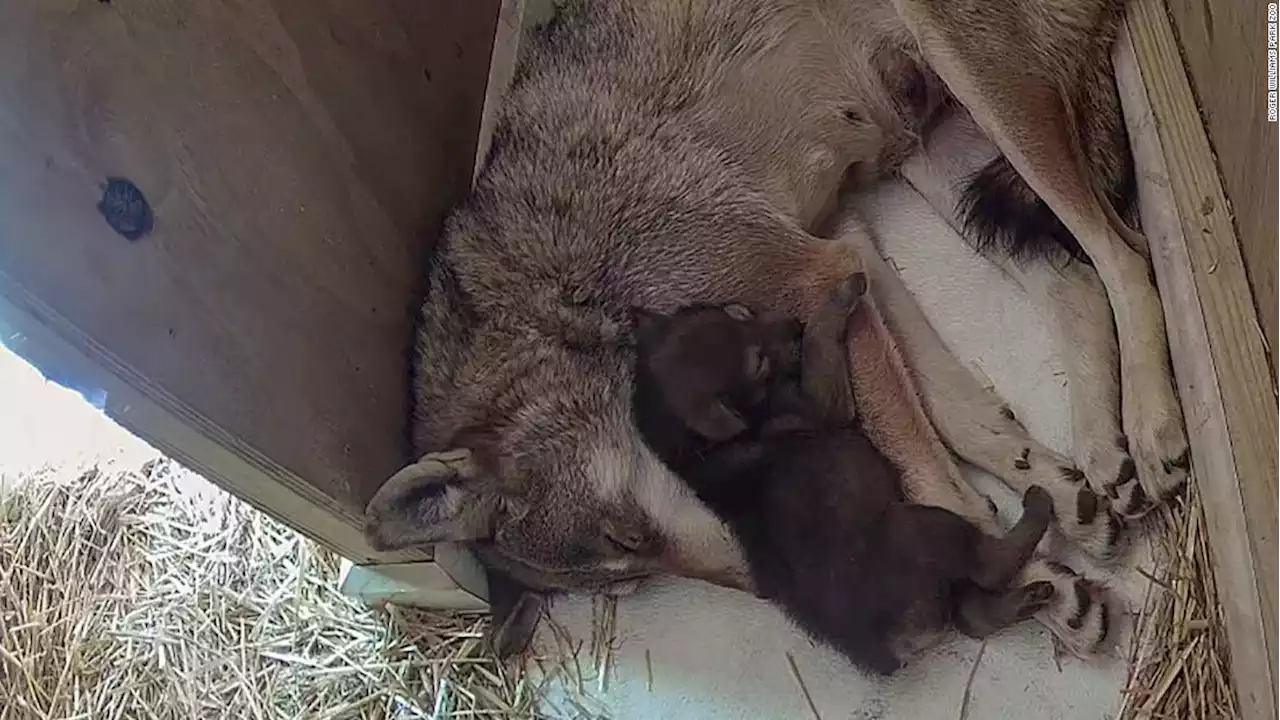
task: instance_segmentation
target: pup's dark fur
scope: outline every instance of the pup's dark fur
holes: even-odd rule
[[[1038,582],[1009,591],[1010,582],[1030,557],[1053,515],[1051,499],[1037,486],[1024,496],[1024,516],[1004,540],[986,536],[970,523],[948,510],[905,503],[895,471],[849,420],[843,352],[819,352],[822,344],[843,347],[845,321],[859,294],[847,283],[804,330],[800,378],[795,377],[797,334],[788,322],[756,317],[742,307],[691,307],[669,316],[641,313],[636,324],[639,355],[634,403],[637,425],[654,450],[729,524],[742,544],[759,593],[777,602],[802,628],[837,648],[858,665],[885,675],[901,667],[901,649],[953,622],[965,633],[980,638],[1034,613],[1052,598],[1052,584]]]
[[[506,660],[523,652],[530,644],[547,602],[547,595],[527,587],[515,579],[495,568],[485,566],[485,570],[492,620],[484,639],[489,649],[500,660]]]

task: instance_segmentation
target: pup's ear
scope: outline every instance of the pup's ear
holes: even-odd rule
[[[739,435],[747,430],[748,426],[744,419],[719,399],[714,400],[694,411],[682,413],[684,421],[689,428],[709,440],[716,442],[726,441]]]
[[[542,615],[546,599],[543,595],[522,585],[504,574],[487,567],[485,571],[489,593],[492,621],[484,640],[499,659],[503,660],[522,653],[530,644]]]
[[[669,316],[649,311],[641,308],[636,307],[631,309],[631,314],[636,342],[645,343],[655,338],[668,328],[670,320]]]
[[[430,454],[395,473],[377,492],[367,506],[365,514],[365,535],[375,549],[385,551],[424,546],[439,542],[481,539],[491,536],[498,503],[493,490],[480,480],[471,451],[462,449]]]
[[[754,319],[754,313],[747,306],[740,304],[734,303],[723,306],[723,311],[731,318],[740,322],[748,322]]]

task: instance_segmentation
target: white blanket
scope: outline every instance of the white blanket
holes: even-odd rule
[[[650,582],[633,595],[617,601],[618,640],[605,693],[599,693],[589,648],[593,624],[593,600],[585,597],[558,600],[551,614],[585,645],[580,660],[587,690],[615,720],[660,718],[746,720],[808,718],[813,716],[785,657],[790,652],[822,719],[956,719],[980,643],[957,635],[908,666],[890,681],[865,677],[832,650],[815,646],[766,601],[692,581],[663,580]],[[866,196],[861,205],[884,250],[952,350],[986,382],[992,382],[1034,436],[1056,451],[1070,451],[1070,427],[1066,381],[1045,313],[1003,272],[974,253],[911,187],[895,181]],[[1103,718],[1115,714],[1124,680],[1124,663],[1113,646],[1111,656],[1085,662],[1067,656],[1056,660],[1052,636],[1032,621],[990,638],[974,677],[967,716],[974,720],[1040,718]],[[1017,515],[1017,499],[985,473],[966,467],[965,472],[1004,509]],[[545,626],[538,637],[539,650],[558,654]],[[550,700],[567,717],[575,717],[568,701]],[[1097,577],[1085,563],[1073,560],[1077,568]]]

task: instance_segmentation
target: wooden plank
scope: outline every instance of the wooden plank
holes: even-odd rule
[[[485,600],[461,587],[436,563],[408,563],[361,565],[343,562],[339,578],[339,590],[345,595],[371,606],[379,606],[391,603],[403,606],[437,610],[484,611],[489,607]]]
[[[1233,679],[1244,718],[1276,718],[1276,646],[1277,406],[1264,347],[1256,322],[1243,260],[1227,208],[1223,189],[1162,0],[1136,0],[1130,5],[1129,24],[1118,49],[1117,71],[1138,166],[1140,200],[1169,331],[1175,375],[1182,400],[1216,568],[1215,577],[1231,643]],[[1177,217],[1159,214],[1158,209],[1177,207]],[[1126,51],[1137,57],[1124,62]],[[1135,66],[1142,76],[1131,77]]]
[[[502,0],[497,21],[492,51],[473,168],[473,179],[479,174],[488,151],[501,102],[514,71],[524,27],[527,0]]]
[[[382,481],[407,460],[408,349],[428,238],[470,181],[498,0],[256,0],[245,4],[210,0],[137,0],[111,3],[31,0],[0,4],[0,206],[0,291],[27,326],[42,325],[118,382],[110,392],[128,394],[132,415],[115,410],[116,418],[224,486],[359,560],[378,558],[354,538],[365,503]],[[151,230],[133,241],[110,225],[99,207],[109,178],[127,178],[141,191],[155,213]]]
[[[1278,302],[1277,298],[1278,226],[1278,125],[1267,121],[1266,95],[1268,66],[1267,51],[1267,2],[1213,2],[1206,0],[1167,0],[1181,49],[1219,165],[1226,197],[1233,215],[1260,320],[1267,339],[1272,373],[1276,368]]]

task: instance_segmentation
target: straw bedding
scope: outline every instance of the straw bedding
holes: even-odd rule
[[[70,719],[315,718],[386,718],[535,717],[536,687],[519,669],[502,668],[482,650],[485,617],[418,612],[393,607],[381,612],[365,609],[337,593],[338,558],[168,461],[158,461],[131,472],[45,473],[0,490],[0,720]]]
[[[1146,534],[1151,539],[1156,571],[1148,573],[1151,583],[1132,638],[1127,682],[1118,717],[1122,720],[1150,718],[1177,720],[1231,720],[1240,716],[1230,684],[1228,647],[1222,612],[1215,586],[1201,501],[1193,480],[1184,496],[1157,511]]]

